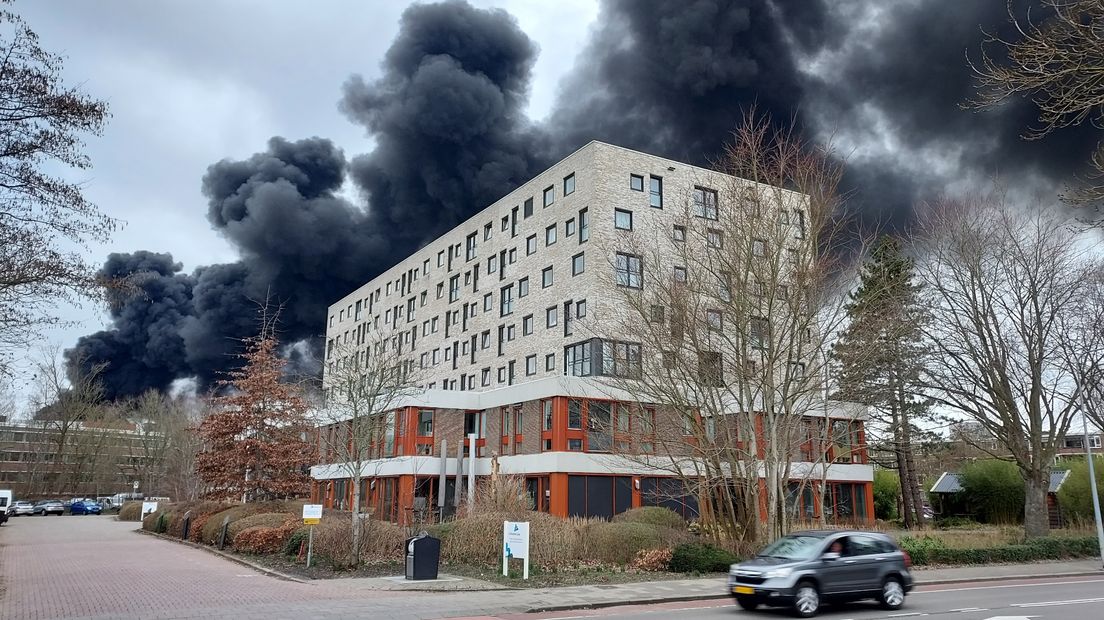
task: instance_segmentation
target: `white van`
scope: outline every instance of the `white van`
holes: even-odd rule
[[[9,489],[0,489],[0,526],[8,519],[8,511],[13,501],[13,492]]]

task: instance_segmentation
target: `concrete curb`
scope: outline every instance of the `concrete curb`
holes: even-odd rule
[[[726,599],[731,597],[728,593],[723,591],[715,594],[644,598],[616,601],[606,601],[587,604],[572,604],[537,606],[533,606],[526,609],[526,613],[537,613],[567,611],[585,609],[599,609],[622,606],[643,605],[677,602],[683,602]],[[1099,576],[1104,575],[1104,568],[1090,571],[1080,571],[1045,574],[999,576],[999,577],[916,580],[915,586],[942,585],[965,583],[981,583],[995,581],[1030,579],[1063,578],[1085,576]]]
[[[147,531],[143,529],[137,529],[138,533],[203,550],[252,569],[258,572],[280,579],[298,583],[309,584],[312,580],[305,580],[264,566],[206,545],[169,536],[164,534]]]

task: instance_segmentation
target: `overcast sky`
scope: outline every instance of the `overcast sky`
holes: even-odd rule
[[[294,139],[320,135],[332,139],[350,156],[368,151],[372,145],[361,129],[337,110],[342,84],[356,72],[370,79],[379,76],[379,61],[398,30],[398,19],[409,2],[332,0],[304,5],[246,0],[205,0],[201,2],[169,2],[52,0],[48,2],[17,0],[15,8],[39,35],[45,48],[66,55],[65,76],[68,84],[80,83],[88,93],[109,101],[112,117],[103,136],[87,142],[94,169],[80,172],[88,196],[108,214],[127,222],[108,245],[92,249],[91,258],[101,262],[107,253],[151,249],[171,253],[189,272],[198,265],[236,260],[235,250],[211,229],[205,217],[207,203],[200,192],[200,179],[209,165],[223,158],[241,159],[263,149],[269,137],[279,135]],[[516,17],[522,30],[541,47],[534,69],[528,112],[534,121],[544,117],[552,105],[557,84],[570,68],[598,12],[596,1],[563,0],[553,3],[471,0],[476,7],[502,7]],[[66,308],[62,314],[80,324],[48,333],[48,342],[65,347],[105,324],[103,309],[88,304],[82,309]]]

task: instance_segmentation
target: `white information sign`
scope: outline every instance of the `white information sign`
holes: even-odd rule
[[[303,506],[303,523],[312,525],[320,522],[322,515],[323,505],[317,505],[307,504]]]
[[[148,515],[152,513],[157,511],[158,507],[158,502],[154,501],[145,501],[142,505],[142,514],[143,518]]]
[[[523,559],[523,578],[528,580],[529,556],[529,522],[516,522],[504,521],[503,532],[503,575],[508,576],[508,562],[510,558],[518,558]]]

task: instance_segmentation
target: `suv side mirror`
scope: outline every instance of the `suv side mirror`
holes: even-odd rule
[[[841,557],[839,552],[825,552],[821,557],[822,560],[827,561],[836,561]]]

